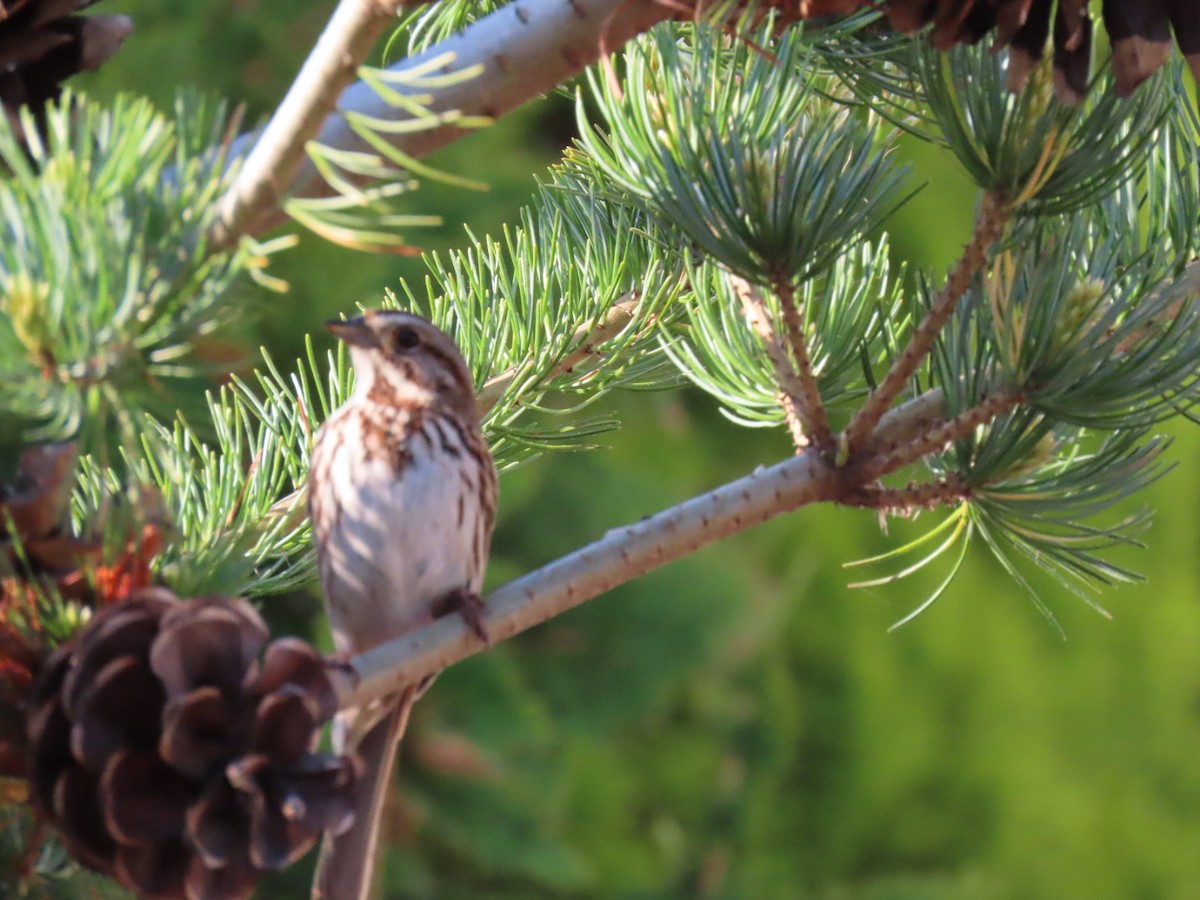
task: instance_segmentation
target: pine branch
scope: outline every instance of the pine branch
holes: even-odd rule
[[[915,462],[923,457],[971,434],[975,429],[1016,408],[1025,399],[1018,391],[1003,391],[985,399],[951,419],[919,435],[910,441],[854,467],[856,477],[864,481],[872,481]]]
[[[839,499],[845,505],[876,509],[882,512],[900,515],[910,515],[918,510],[931,510],[941,506],[956,504],[970,496],[970,488],[957,475],[945,479],[929,482],[913,482],[901,488],[865,488],[857,494],[851,494]]]
[[[944,391],[935,387],[888,411],[881,419],[873,435],[864,448],[865,455],[871,457],[880,455],[912,441],[943,421],[946,415],[946,401]]]

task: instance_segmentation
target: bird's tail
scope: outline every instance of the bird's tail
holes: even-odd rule
[[[345,752],[358,754],[363,762],[362,774],[356,789],[354,823],[348,831],[335,837],[326,835],[318,860],[312,893],[313,900],[367,900],[371,891],[378,847],[381,815],[392,777],[398,744],[405,730],[412,705],[420,692],[416,687],[405,690],[394,706],[359,737],[349,737]]]

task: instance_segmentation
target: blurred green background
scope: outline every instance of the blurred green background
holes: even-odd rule
[[[1065,642],[980,547],[941,602],[895,634],[886,629],[926,596],[945,573],[937,567],[889,587],[853,591],[847,583],[884,572],[842,569],[843,563],[887,550],[930,523],[892,522],[886,537],[872,512],[806,509],[674,564],[447,672],[419,706],[401,765],[402,792],[390,810],[387,897],[531,896],[821,898],[1200,898],[1200,615],[1197,606],[1197,435],[1180,424],[1173,453],[1180,465],[1145,498],[1160,511],[1145,550],[1121,556],[1150,580],[1100,598],[1115,618],[1109,622],[1054,585],[1036,581],[1067,632]],[[784,434],[735,428],[701,394],[679,393],[614,397],[604,403],[627,423],[601,450],[545,458],[505,476],[490,579],[496,584],[624,524],[787,454]],[[138,30],[103,72],[75,84],[101,96],[128,89],[168,106],[175,89],[194,85],[247,105],[251,120],[264,116],[280,97],[331,8],[308,0],[108,0],[101,10],[132,14]],[[432,162],[492,184],[486,194],[431,188],[412,195],[411,211],[444,215],[445,228],[411,234],[412,243],[435,249],[461,244],[464,223],[482,235],[509,221],[570,135],[570,105],[554,97],[450,148]],[[293,285],[285,296],[246,291],[256,319],[236,340],[252,367],[261,343],[285,366],[323,319],[379,299],[401,276],[422,279],[420,260],[361,256],[307,236],[271,270]],[[948,158],[908,141],[902,145],[925,189],[894,217],[893,248],[898,257],[941,273],[968,235],[973,195]],[[280,629],[322,630],[318,600],[306,595],[268,599],[264,609]],[[310,862],[263,885],[263,897],[303,897]]]

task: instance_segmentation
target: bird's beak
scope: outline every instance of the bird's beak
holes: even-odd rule
[[[369,348],[377,346],[376,333],[368,326],[364,317],[357,316],[344,320],[330,320],[325,323],[325,327],[338,339],[349,345]]]

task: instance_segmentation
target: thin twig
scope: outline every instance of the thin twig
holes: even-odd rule
[[[775,371],[776,381],[781,390],[780,403],[785,415],[785,420],[797,452],[804,450],[810,442],[810,435],[815,439],[819,420],[822,424],[828,437],[828,425],[810,364],[802,370],[807,371],[811,384],[806,384],[800,373],[789,358],[787,350],[775,331],[759,287],[739,276],[729,275],[729,283],[741,303],[747,321],[759,337]],[[804,363],[808,363],[800,333],[800,348]],[[816,441],[817,445],[823,449],[829,445]],[[818,414],[814,417],[813,404]]]
[[[936,452],[956,441],[970,435],[976,428],[1017,407],[1025,399],[1020,392],[1006,391],[987,397],[974,406],[891,451],[869,459],[852,468],[854,481],[858,483],[868,483],[906,466],[931,453]]]
[[[305,144],[317,135],[345,88],[353,81],[359,66],[395,17],[402,0],[341,0],[284,98],[221,200],[209,237],[214,248],[234,245],[244,234],[255,230],[259,220],[280,209],[282,199],[305,158]]]
[[[545,384],[562,375],[569,374],[582,363],[598,355],[598,347],[621,333],[634,319],[639,301],[637,292],[630,292],[609,308],[602,319],[595,327],[579,329],[574,336],[575,349],[565,355],[553,369],[540,382]],[[489,379],[478,392],[476,405],[480,417],[485,416],[499,401],[522,367],[511,367]]]
[[[889,410],[881,419],[871,439],[863,449],[861,455],[865,458],[871,458],[894,450],[901,445],[909,443],[946,420],[946,405],[944,392],[939,388],[933,388],[904,403]]]
[[[834,441],[816,378],[808,352],[803,321],[803,308],[797,303],[793,287],[785,281],[780,281],[775,288],[780,304],[789,348],[795,364],[795,371],[803,392],[800,398],[808,420],[808,433],[817,447],[828,453],[833,446]]]
[[[847,427],[842,440],[850,462],[859,454],[879,422],[933,347],[939,333],[951,317],[958,303],[965,294],[972,280],[986,263],[988,250],[996,240],[1010,213],[1010,208],[998,193],[990,192],[984,194],[972,237],[931,308],[883,379],[856,413]]]
[[[918,509],[931,510],[938,507],[958,503],[970,496],[970,488],[957,476],[952,475],[946,479],[928,482],[914,482],[902,488],[863,488],[859,492],[839,497],[839,503],[849,506],[875,509],[887,512],[902,513]]]

